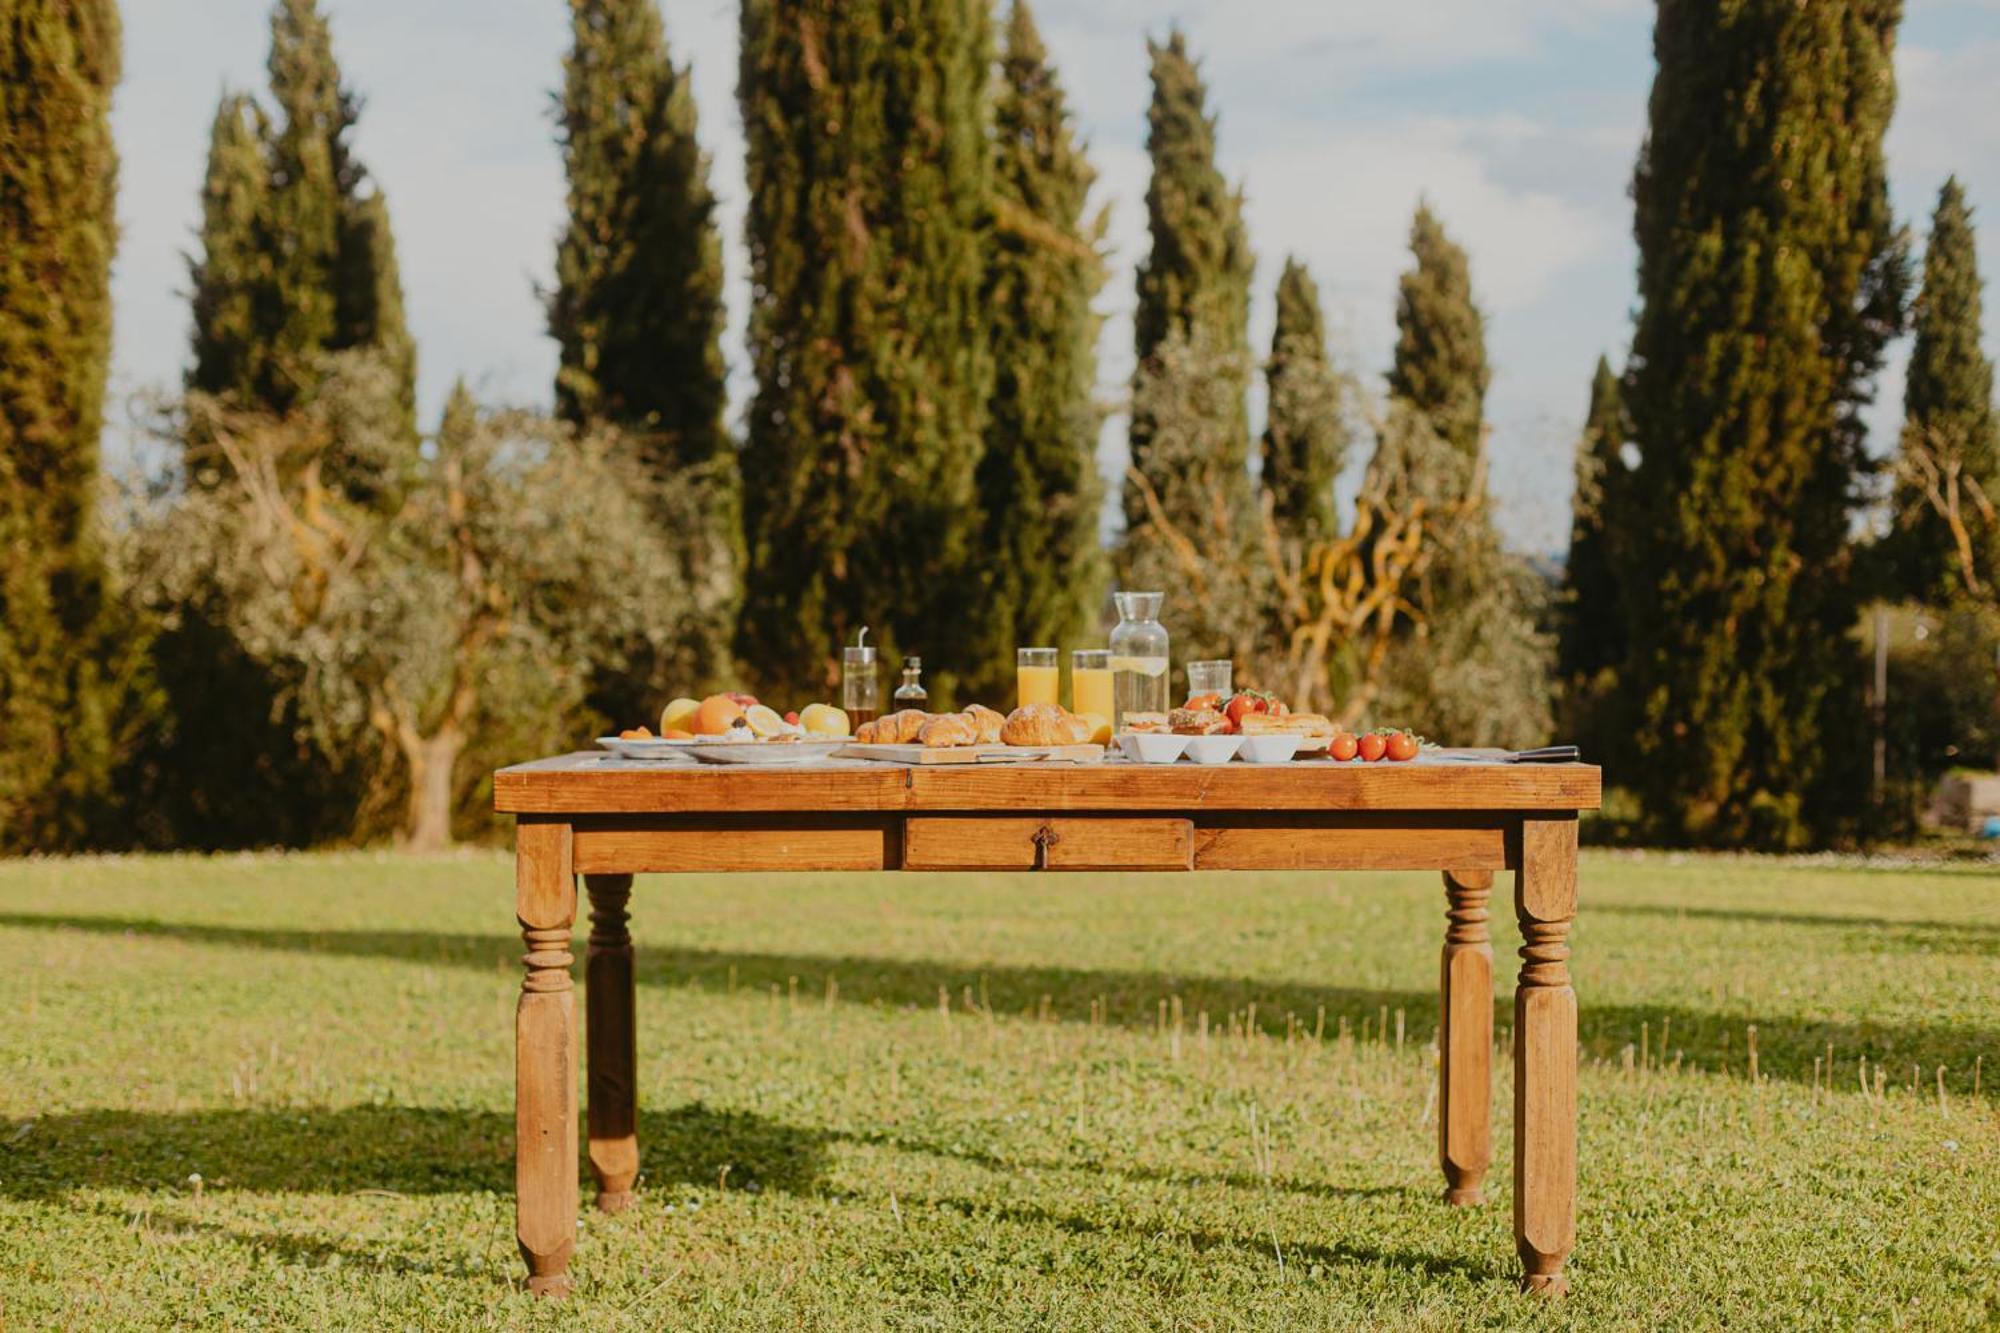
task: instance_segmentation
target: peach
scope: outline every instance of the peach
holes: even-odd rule
[[[686,725],[698,735],[721,735],[727,733],[734,722],[744,714],[744,707],[727,695],[711,695],[702,701],[693,717]]]

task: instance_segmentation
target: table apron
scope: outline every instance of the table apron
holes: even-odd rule
[[[1520,811],[1310,812],[1170,811],[1095,812],[1011,810],[961,813],[823,812],[573,815],[575,872],[585,874],[759,871],[1304,869],[1355,870],[1504,870],[1520,866]]]

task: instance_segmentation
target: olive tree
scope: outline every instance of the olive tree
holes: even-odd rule
[[[414,848],[449,844],[457,796],[478,780],[464,761],[481,737],[504,735],[523,748],[569,743],[592,671],[635,642],[677,663],[688,681],[710,680],[718,670],[734,608],[728,551],[676,545],[675,534],[713,530],[695,521],[711,502],[712,479],[698,473],[658,496],[605,432],[583,435],[538,413],[482,409],[460,385],[425,449],[402,449],[391,368],[369,353],[330,356],[322,380],[286,415],[245,410],[197,393],[179,403],[170,424],[195,485],[170,484],[150,498],[132,529],[132,556],[158,606],[173,607],[204,596],[250,656],[271,666],[326,751],[372,754],[374,785],[404,795],[401,835]],[[357,505],[327,474],[328,459],[381,460],[393,507]],[[662,511],[687,521],[661,525]]]

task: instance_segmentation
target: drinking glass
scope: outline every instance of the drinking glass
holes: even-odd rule
[[[1017,675],[1018,701],[1021,706],[1038,703],[1054,706],[1059,704],[1060,671],[1058,650],[1054,647],[1028,647],[1017,649]]]
[[[1192,661],[1186,665],[1189,698],[1207,694],[1217,694],[1226,702],[1233,692],[1233,663],[1229,659]]]
[[[1115,710],[1112,674],[1109,651],[1104,649],[1078,649],[1071,653],[1071,685],[1072,711],[1078,714],[1094,714],[1109,723]]]

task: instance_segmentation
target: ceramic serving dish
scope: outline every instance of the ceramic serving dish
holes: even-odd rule
[[[1122,754],[1130,761],[1152,764],[1170,764],[1179,759],[1186,750],[1191,737],[1166,733],[1123,732],[1116,739]]]
[[[1294,758],[1304,737],[1288,734],[1268,734],[1240,737],[1242,745],[1236,756],[1242,761],[1257,764],[1271,764],[1288,762]]]
[[[1219,765],[1227,762],[1237,754],[1246,738],[1240,735],[1212,734],[1188,737],[1186,757],[1196,763],[1206,765]]]

